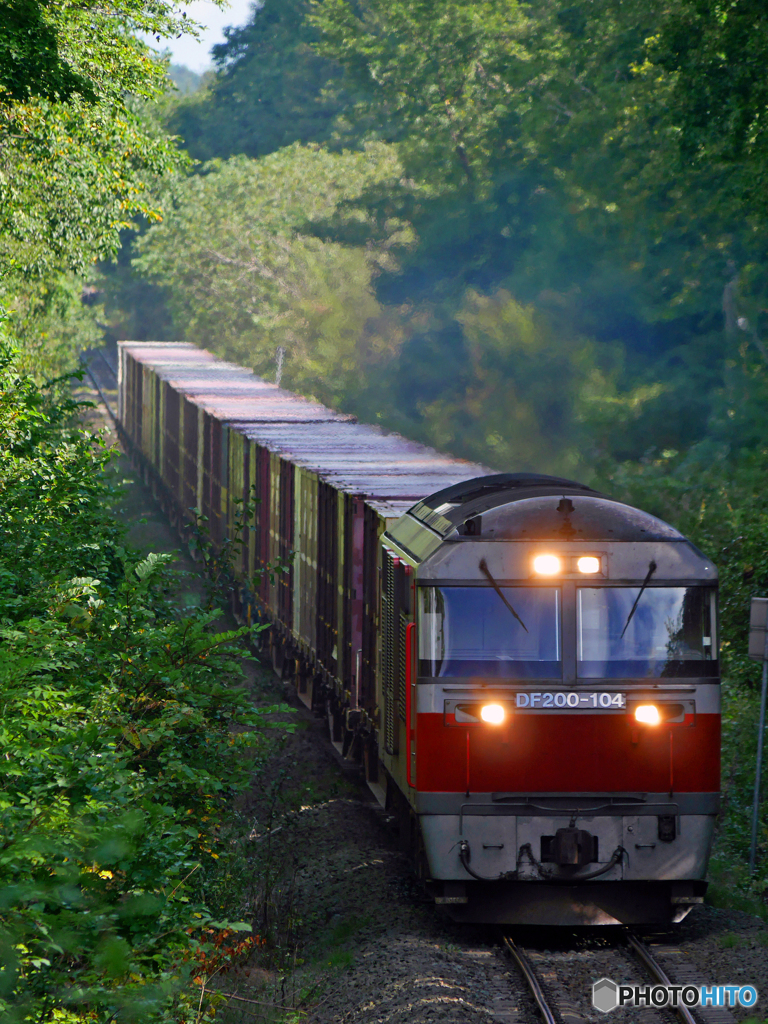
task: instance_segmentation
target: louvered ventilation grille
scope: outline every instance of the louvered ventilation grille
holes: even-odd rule
[[[402,721],[406,720],[406,674],[405,670],[406,666],[406,629],[408,621],[405,615],[401,612],[399,616],[399,642],[397,646],[397,670],[396,674],[397,684],[397,705],[399,714]]]

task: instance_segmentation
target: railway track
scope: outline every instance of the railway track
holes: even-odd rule
[[[595,1021],[636,1022],[640,1024],[671,1024],[676,1020],[688,1024],[734,1024],[734,1015],[725,1007],[626,1007],[603,1013],[592,1005],[592,983],[604,977],[619,983],[650,985],[695,985],[709,984],[690,963],[683,948],[665,941],[645,943],[629,930],[623,930],[609,939],[594,934],[560,950],[542,950],[530,944],[523,945],[511,935],[503,935],[503,944],[525,982],[540,1017],[547,1024],[590,1024]]]
[[[117,408],[116,404],[117,384],[117,369],[110,358],[110,354],[101,349],[91,349],[83,353],[82,359],[84,368],[101,399],[110,417],[115,424],[117,423]]]

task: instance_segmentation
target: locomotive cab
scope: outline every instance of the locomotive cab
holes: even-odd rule
[[[701,899],[719,799],[720,704],[717,632],[717,574],[713,565],[674,528],[652,516],[572,481],[529,474],[483,477],[448,488],[416,505],[383,536],[380,758],[396,798],[409,806],[424,875],[434,896],[458,919],[499,923],[564,924],[664,923],[680,918]]]

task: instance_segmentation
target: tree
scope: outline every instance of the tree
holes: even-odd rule
[[[584,422],[590,391],[598,379],[605,390],[609,387],[596,368],[594,344],[561,331],[554,332],[547,320],[533,308],[521,305],[504,289],[487,296],[468,290],[454,320],[461,331],[461,358],[456,361],[456,375],[432,398],[405,384],[401,401],[413,403],[421,424],[421,432],[433,445],[502,469],[530,470],[588,477],[591,473],[592,443]]]
[[[381,120],[399,123],[398,152],[413,187],[396,182],[387,194],[364,197],[374,208],[409,219],[419,239],[377,283],[378,297],[389,302],[424,301],[442,309],[429,350],[454,331],[450,324],[466,287],[491,293],[499,287],[547,312],[555,328],[626,348],[624,377],[616,385],[630,393],[645,387],[634,443],[625,435],[620,450],[637,454],[641,442],[677,448],[707,428],[708,407],[735,344],[722,334],[723,286],[733,278],[732,264],[743,269],[737,294],[741,320],[745,320],[751,284],[768,258],[764,240],[737,208],[724,165],[685,166],[681,159],[678,121],[670,113],[677,79],[654,60],[656,42],[681,6],[652,1],[640,5],[608,0],[573,6],[554,0],[531,8],[510,1],[438,3],[320,0],[312,18],[323,33],[319,49],[340,63]]]
[[[439,0],[438,4],[424,0],[364,0],[363,4],[343,0],[319,0],[309,20],[323,33],[317,49],[342,65],[356,88],[376,106],[379,123],[391,122],[401,141],[407,169],[429,179],[473,184],[481,190],[489,157],[499,141],[499,129],[510,109],[505,74],[513,73],[530,60],[526,33],[528,18],[515,0]]]
[[[96,0],[13,0],[10,19],[3,21],[0,75],[0,133],[1,151],[0,206],[4,264],[26,275],[87,268],[94,259],[117,251],[120,227],[134,214],[156,215],[149,193],[149,177],[178,164],[171,142],[146,123],[137,104],[160,97],[168,83],[165,65],[135,33],[169,35],[194,29],[185,17],[178,16],[172,0],[120,0],[105,7]]]
[[[679,127],[679,146],[682,157],[700,166],[711,164],[726,165],[735,179],[734,185],[747,209],[758,211],[764,218],[768,209],[765,186],[768,169],[768,130],[765,124],[765,113],[768,108],[768,86],[764,72],[768,51],[768,12],[760,0],[741,0],[737,3],[678,0],[668,8],[667,15],[650,41],[649,61],[671,78],[670,115]]]
[[[320,55],[313,49],[320,33],[305,19],[310,7],[309,0],[267,0],[254,6],[250,21],[245,26],[226,29],[226,41],[214,47],[213,54],[218,73],[208,87],[175,107],[168,121],[169,129],[181,137],[187,150],[194,158],[203,160],[240,154],[258,158],[297,141],[304,143],[327,141],[333,133],[335,121],[349,103],[341,81],[342,71],[334,61]]]
[[[372,278],[389,259],[385,245],[369,250],[313,234],[313,228],[332,219],[348,200],[356,199],[366,187],[401,173],[393,150],[379,143],[359,152],[332,153],[314,146],[293,145],[256,161],[242,156],[204,166],[202,173],[177,182],[165,221],[152,227],[138,243],[137,270],[165,289],[176,330],[186,338],[271,376],[277,346],[287,349],[283,383],[333,403],[354,394],[365,365],[399,342],[396,328],[387,341],[380,322],[385,315],[372,293]],[[345,216],[358,222],[365,216],[352,210]],[[395,237],[399,224],[389,224],[390,236]]]
[[[744,342],[765,353],[763,279],[768,256],[759,213],[748,210],[734,161],[685,158],[683,88],[703,47],[716,47],[717,24],[692,0],[649,0],[641,5],[611,0],[575,5],[553,0],[532,7],[512,0],[354,0],[273,6],[269,0],[242,34],[233,33],[216,83],[217,127],[248,111],[249,125],[272,125],[267,135],[278,146],[280,125],[292,125],[276,87],[292,92],[286,75],[315,50],[349,98],[341,116],[324,123],[335,147],[342,135],[360,149],[373,137],[393,146],[402,172],[370,177],[296,230],[273,292],[262,273],[257,291],[245,292],[257,279],[250,259],[231,237],[228,269],[208,256],[188,275],[156,268],[184,333],[207,343],[221,332],[201,307],[228,308],[221,348],[271,373],[272,352],[281,343],[295,354],[289,381],[331,401],[363,402],[385,421],[426,438],[451,436],[448,411],[462,409],[484,366],[464,315],[468,303],[505,294],[535,318],[541,337],[591,338],[605,393],[582,410],[593,445],[619,459],[640,459],[650,449],[682,451],[720,423],[719,407]],[[333,344],[346,354],[338,365],[352,366],[369,343],[351,344],[352,333],[368,337],[356,312],[376,327],[375,350],[387,354],[372,380],[363,369],[329,388],[320,364],[303,374],[323,346],[328,367]],[[176,210],[194,236],[194,190],[188,190]],[[250,106],[246,84],[277,118],[259,121]],[[692,23],[687,66],[672,29]],[[297,106],[297,125],[311,123],[312,89]],[[213,209],[204,217],[210,237],[226,237]],[[759,84],[751,78],[749,101],[758,110]],[[737,446],[756,434],[737,416],[742,434]],[[468,414],[458,435],[466,443],[473,420]],[[221,208],[228,206],[223,176],[217,194]],[[475,457],[498,457],[481,441]],[[289,266],[302,284],[287,286]],[[184,260],[168,248],[169,267]],[[514,387],[511,363],[501,376]],[[722,331],[724,298],[730,331]],[[283,187],[269,172],[270,190]]]
[[[95,260],[113,256],[119,248],[121,230],[138,215],[154,219],[160,216],[152,192],[156,179],[184,162],[171,140],[148,117],[148,105],[167,89],[166,67],[137,33],[169,36],[196,29],[172,0],[117,0],[106,5],[96,0],[10,0],[0,26],[0,265],[2,272],[0,300],[17,313],[17,328],[28,322],[29,309],[40,309],[43,318],[51,318],[50,296],[61,293],[62,276],[88,274]]]

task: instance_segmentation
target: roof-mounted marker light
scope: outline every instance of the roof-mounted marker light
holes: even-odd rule
[[[600,559],[594,556],[581,556],[577,562],[578,571],[584,574],[595,574],[600,572]]]
[[[558,556],[551,554],[540,554],[535,557],[533,561],[533,567],[535,572],[540,575],[550,576],[560,573],[562,568],[561,560]]]

